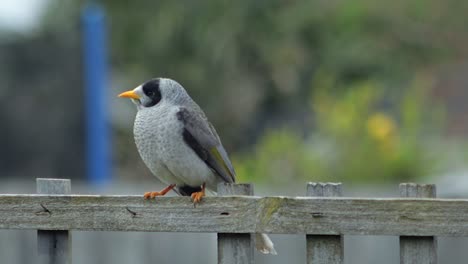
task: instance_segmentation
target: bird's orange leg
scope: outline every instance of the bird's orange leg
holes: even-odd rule
[[[203,183],[202,188],[203,189],[199,192],[195,192],[191,194],[191,198],[194,204],[196,204],[200,202],[203,196],[204,198],[205,194],[205,183]]]
[[[176,186],[175,184],[171,184],[162,190],[158,192],[148,192],[144,193],[144,198],[147,199],[152,199],[156,197],[157,196],[163,196],[171,190]]]

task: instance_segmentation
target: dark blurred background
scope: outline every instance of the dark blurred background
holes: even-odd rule
[[[202,108],[217,129],[237,171],[239,182],[254,182],[260,194],[303,194],[306,181],[341,181],[353,196],[380,194],[397,195],[396,183],[409,181],[438,183],[441,196],[463,196],[468,189],[466,164],[468,160],[468,60],[467,1],[399,0],[388,2],[368,0],[342,1],[214,1],[148,1],[20,0],[0,3],[0,153],[0,182],[5,192],[28,192],[37,177],[72,178],[78,192],[142,193],[158,183],[140,160],[133,141],[132,128],[136,108],[128,101],[115,96],[153,77],[168,77],[179,81]],[[84,70],[87,66],[83,53],[83,11],[88,5],[99,6],[104,16],[108,69],[104,90],[107,119],[102,121],[110,126],[110,171],[99,187],[93,186],[86,169],[89,150],[86,131],[87,119]],[[369,258],[355,263],[373,263]]]
[[[153,77],[164,76],[179,80],[202,107],[218,130],[235,163],[241,180],[280,185],[291,181],[328,180],[357,183],[406,181],[460,169],[466,159],[464,147],[468,130],[467,79],[468,32],[465,28],[467,1],[395,1],[383,4],[365,0],[348,2],[344,1],[163,1],[153,2],[101,1],[107,22],[110,71],[108,84],[106,88],[113,142],[114,178],[145,178],[148,174],[140,162],[132,140],[131,129],[135,111],[132,104],[125,100],[118,100],[115,95]],[[1,177],[68,177],[85,180],[84,120],[81,13],[86,1],[24,0],[17,3],[1,4],[4,16],[0,32],[0,113],[4,128],[0,130]]]

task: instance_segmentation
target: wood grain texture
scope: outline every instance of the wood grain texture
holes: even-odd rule
[[[57,230],[53,231],[47,230],[37,230],[37,246],[38,258],[37,263],[42,264],[71,264],[71,237],[68,230]],[[67,179],[44,179],[40,178],[36,180],[36,188],[38,194],[71,194],[71,182]],[[43,206],[44,211],[47,211],[46,207]]]
[[[342,264],[344,260],[344,255],[343,236],[323,235],[306,235],[307,263],[312,264]],[[342,190],[341,183],[309,183],[307,186],[307,196],[324,197],[338,197],[342,195]]]
[[[254,249],[252,242],[251,235],[248,233],[218,233],[218,264],[249,264],[254,262]],[[241,184],[219,183],[217,190],[219,196],[228,195],[253,195],[253,186],[250,184]]]
[[[36,181],[36,190],[37,194],[70,194],[71,192],[71,183],[70,179],[65,179],[43,178],[37,178]]]
[[[87,230],[120,231],[194,232],[252,233],[351,235],[464,236],[468,236],[468,199],[366,198],[265,197],[245,196],[205,197],[195,209],[189,197],[158,197],[153,200],[145,200],[140,196],[59,195],[7,195],[0,195],[0,228],[5,229]]]
[[[437,264],[437,238],[433,236],[424,236],[420,237],[412,236],[400,236],[400,264]],[[426,184],[402,183],[399,188],[401,197],[424,198],[436,198],[436,185]]]
[[[306,192],[307,196],[314,197],[338,197],[342,196],[342,184],[340,183],[319,183],[311,182],[307,184],[307,190]]]

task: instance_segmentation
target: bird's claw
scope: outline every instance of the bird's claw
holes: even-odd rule
[[[164,195],[160,192],[145,192],[144,195],[144,199],[153,199],[158,196],[162,196]]]
[[[147,199],[153,199],[157,196],[164,196],[166,194],[176,186],[175,184],[172,184],[168,186],[161,191],[153,192],[148,192],[144,193],[144,198]]]
[[[194,204],[195,205],[200,202],[205,195],[204,191],[199,191],[201,192],[195,192],[191,194],[191,197],[192,201]]]

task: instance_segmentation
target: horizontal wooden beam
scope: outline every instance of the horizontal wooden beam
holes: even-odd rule
[[[207,197],[195,208],[188,197],[159,197],[153,200],[145,200],[140,196],[49,195],[0,195],[0,229],[86,230],[119,231],[193,232],[247,233],[315,234],[326,235],[390,235],[421,236],[468,236],[468,200],[454,199],[409,199],[405,198],[385,199],[292,197],[267,197],[243,196]]]

